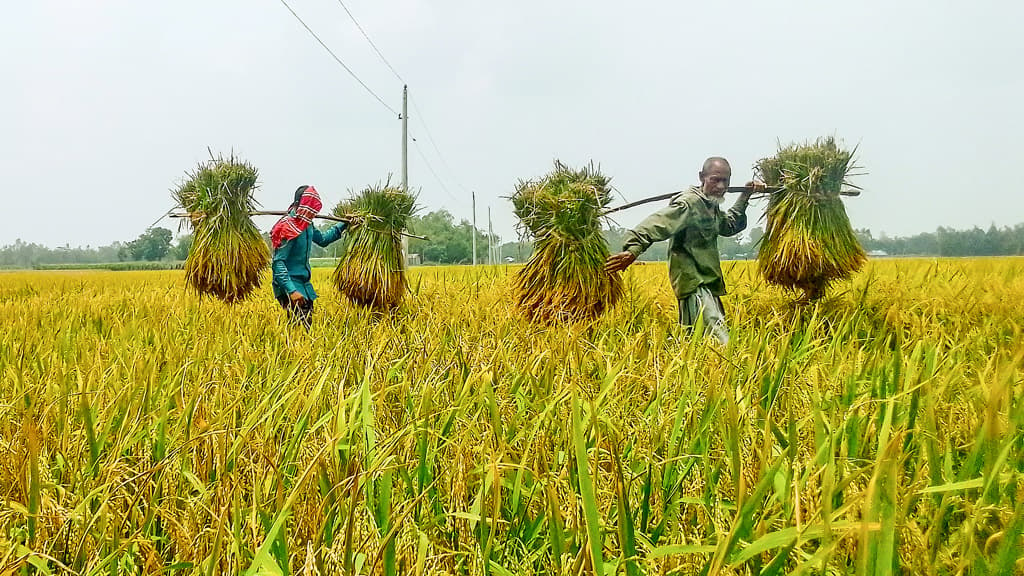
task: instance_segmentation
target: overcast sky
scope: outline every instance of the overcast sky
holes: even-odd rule
[[[1020,166],[1024,165],[1024,3],[1016,1],[751,1],[745,2],[344,0],[356,18],[410,87],[411,109],[410,181],[425,211],[446,208],[459,219],[471,217],[469,190],[477,191],[479,226],[491,206],[496,232],[511,240],[516,222],[506,197],[518,179],[542,175],[557,157],[569,163],[599,162],[624,199],[635,199],[691,185],[705,156],[724,155],[733,163],[735,185],[747,181],[752,164],[782,143],[833,134],[858,147],[865,195],[845,202],[854,226],[899,236],[949,227],[1009,225],[1024,221]],[[400,173],[400,120],[351,78],[277,0],[62,0],[7,1],[0,27],[0,147],[3,211],[0,245],[22,240],[50,245],[97,245],[134,238],[173,205],[169,189],[208,152],[236,152],[259,167],[262,183],[257,196],[266,209],[284,209],[298,184],[316,184],[329,208],[353,190]],[[344,62],[392,108],[400,110],[402,84],[372,50],[337,0],[288,0],[291,6]],[[621,214],[620,225],[634,225],[650,210],[644,206]],[[747,215],[760,218],[764,203],[754,203]]]

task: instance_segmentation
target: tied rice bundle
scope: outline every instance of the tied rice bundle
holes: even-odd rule
[[[341,293],[354,303],[377,310],[390,310],[400,306],[406,289],[405,260],[402,245],[402,235],[408,220],[415,213],[415,197],[402,189],[386,183],[382,186],[370,186],[350,200],[340,203],[334,210],[334,216],[358,219],[362,223],[351,230],[346,241],[345,250],[333,275],[334,283]]]
[[[609,178],[604,176],[592,164],[575,171],[556,160],[553,172],[536,181],[520,181],[512,198],[515,214],[520,220],[520,227],[534,239],[534,250],[527,264],[518,272],[514,281],[518,307],[532,322],[568,322],[594,320],[617,302],[623,290],[619,273],[609,274],[604,271],[604,265],[610,251],[601,232],[602,214],[612,199]]]
[[[851,226],[839,193],[845,187],[857,189],[848,180],[853,170],[853,151],[842,150],[831,136],[809,143],[782,147],[775,156],[759,160],[754,169],[767,186],[783,188],[772,195],[767,210],[767,226],[758,254],[759,269],[768,282],[804,292],[806,302],[820,298],[831,283],[848,278],[865,264],[866,256]]]
[[[184,266],[186,285],[200,295],[212,295],[229,304],[242,300],[260,285],[262,272],[268,265],[270,259],[269,248],[248,215],[257,205],[252,195],[257,187],[258,171],[251,165],[232,156],[228,158],[218,157],[201,163],[172,194],[189,215],[194,238]]]

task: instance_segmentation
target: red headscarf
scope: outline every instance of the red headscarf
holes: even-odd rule
[[[301,197],[295,210],[295,216],[288,215],[281,218],[273,227],[270,234],[272,246],[276,250],[285,242],[299,236],[309,225],[322,207],[322,203],[316,189],[312,186],[306,186],[302,192]]]

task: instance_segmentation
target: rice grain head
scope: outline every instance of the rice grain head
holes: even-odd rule
[[[512,198],[515,214],[520,220],[521,233],[534,239],[534,250],[526,265],[518,272],[514,281],[517,306],[531,321],[544,323],[594,320],[616,303],[623,291],[620,274],[609,274],[604,271],[604,264],[609,254],[608,246],[601,232],[602,215],[612,198],[609,180],[592,163],[576,171],[556,160],[552,171],[538,180],[520,181]]]
[[[395,309],[401,304],[407,287],[405,261],[402,244],[402,233],[416,209],[416,197],[401,188],[392,186],[387,182],[382,185],[369,186],[351,199],[340,203],[334,208],[334,215],[340,217],[357,217],[362,220],[361,225],[352,229],[345,240],[344,252],[332,276],[333,282],[340,292],[355,304],[383,311]]]
[[[853,160],[855,150],[841,149],[833,137],[825,137],[812,143],[794,144],[781,148],[775,156],[762,159],[755,166],[755,171],[769,187],[782,187],[781,191],[771,195],[766,214],[767,226],[758,254],[759,270],[768,282],[804,292],[803,300],[809,301],[821,298],[832,283],[850,278],[866,262],[866,256],[851,226],[839,193],[845,187],[857,188],[848,181],[857,167]]]
[[[258,186],[258,171],[250,164],[237,158],[233,154],[227,158],[220,156],[200,163],[172,193],[180,205],[192,215],[189,222],[193,231],[193,241],[184,265],[186,285],[199,295],[211,295],[229,304],[242,300],[260,286],[262,273],[269,263],[270,258],[269,249],[249,215],[258,205],[252,196]]]

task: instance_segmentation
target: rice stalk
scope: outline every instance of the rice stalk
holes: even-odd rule
[[[758,255],[759,268],[765,279],[774,284],[804,292],[804,299],[808,301],[820,298],[832,283],[850,278],[866,262],[866,255],[853,231],[840,196],[843,187],[855,187],[848,181],[856,167],[853,162],[854,151],[841,149],[832,136],[811,143],[795,144],[781,148],[775,156],[762,159],[755,166],[756,173],[769,187],[782,187],[781,191],[771,195],[766,213],[767,224]]]
[[[852,288],[811,311],[780,312],[775,295],[744,261],[725,266],[735,283],[736,353],[727,361],[697,341],[667,343],[674,324],[661,310],[672,305],[663,263],[634,269],[636,308],[618,307],[583,339],[575,326],[524,327],[504,289],[515,270],[500,267],[485,275],[465,267],[414,268],[410,273],[431,306],[383,323],[355,307],[338,308],[317,338],[301,339],[275,328],[271,303],[253,299],[238,304],[238,314],[215,314],[179,289],[180,272],[58,274],[11,271],[0,278],[0,515],[0,564],[15,573],[150,573],[243,574],[250,567],[319,574],[379,574],[394,569],[429,574],[591,574],[598,555],[607,572],[654,574],[803,574],[823,573],[1016,574],[1024,567],[1024,449],[1024,349],[1020,348],[1024,300],[1024,260],[984,259],[870,261]],[[36,472],[27,457],[34,432],[39,434]],[[331,270],[315,269],[313,283],[328,281]],[[878,551],[859,570],[866,543]],[[384,533],[374,512],[389,510]]]
[[[269,249],[248,214],[258,206],[252,195],[257,188],[258,172],[254,167],[232,155],[228,158],[220,157],[201,162],[172,194],[185,210],[194,215],[189,221],[193,230],[193,242],[184,266],[186,285],[198,294],[215,296],[230,305],[245,298],[260,286],[262,272],[268,266],[270,258]]]
[[[404,255],[401,235],[415,210],[415,196],[387,182],[382,185],[369,186],[353,198],[338,204],[334,210],[335,216],[358,219],[361,223],[350,231],[344,247],[344,252],[332,276],[333,282],[340,292],[355,304],[378,310],[390,310],[398,307],[402,302],[407,286]]]
[[[514,281],[517,306],[533,322],[569,322],[595,319],[616,303],[622,292],[621,275],[605,273],[604,264],[609,254],[608,246],[601,232],[602,214],[612,199],[609,179],[591,164],[575,171],[556,160],[553,171],[538,180],[519,182],[511,199],[522,231],[534,239],[534,250],[527,264],[518,272]]]

